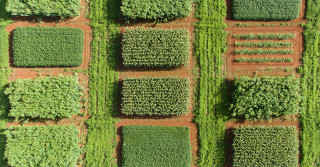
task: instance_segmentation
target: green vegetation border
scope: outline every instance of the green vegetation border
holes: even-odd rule
[[[224,166],[226,159],[226,147],[224,142],[225,136],[225,122],[228,116],[226,115],[227,111],[227,88],[222,69],[223,63],[223,53],[227,50],[226,40],[227,32],[223,31],[226,27],[224,21],[227,11],[225,0],[200,0],[197,2],[196,13],[196,17],[200,20],[196,26],[195,53],[199,61],[200,75],[198,86],[199,86],[197,102],[197,107],[195,111],[196,122],[198,123],[199,154],[198,165],[200,167],[219,167]]]

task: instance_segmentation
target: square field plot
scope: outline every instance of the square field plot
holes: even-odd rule
[[[299,105],[301,101],[301,96],[300,83],[299,79],[291,77],[272,77],[254,78],[243,77],[237,78],[234,82],[234,92],[233,92],[231,108],[232,112],[232,116],[237,117],[256,120],[257,119],[270,119],[276,117],[287,115],[292,115],[297,114],[300,110]]]
[[[189,33],[187,29],[166,29],[166,30],[154,28],[127,28],[123,35],[122,44],[122,49],[123,65],[127,67],[145,67],[143,68],[151,67],[155,68],[172,67],[179,67],[184,65],[188,65],[189,58],[190,54]]]
[[[236,20],[271,20],[269,21],[276,20],[292,20],[298,18],[299,16],[301,4],[301,0],[232,0],[232,9],[235,21]]]
[[[80,101],[83,94],[82,89],[77,78],[69,76],[61,76],[59,77],[42,77],[35,79],[17,80],[10,83],[8,88],[5,90],[5,94],[9,96],[9,98],[11,108],[8,115],[12,117],[19,118],[27,117],[32,118],[36,118],[51,119],[69,117],[80,113]]]
[[[245,166],[250,167],[262,166],[260,167],[283,166],[294,167],[298,166],[299,143],[298,138],[298,134],[296,128],[292,126],[244,126],[240,127],[236,127],[233,132],[235,136],[233,143],[234,154],[233,159],[233,167],[243,167]]]
[[[134,0],[122,0],[122,4],[121,9],[123,15],[127,18],[136,19],[136,18],[149,19],[172,19],[185,17],[189,16],[189,15],[191,11],[192,1],[188,0]]]
[[[79,131],[75,126],[71,125],[63,125],[61,126],[32,126],[24,127],[20,126],[14,127],[10,127],[6,132],[7,139],[7,143],[5,147],[5,157],[8,161],[8,165],[17,167],[36,166],[68,166],[73,167],[77,166],[76,162],[80,156],[80,152],[79,143],[80,141],[78,137]]]
[[[121,113],[128,115],[139,115],[143,116],[146,115],[153,116],[151,115],[160,116],[181,115],[189,112],[188,108],[189,106],[189,79],[169,78],[128,78],[123,80],[122,94]]]
[[[190,133],[190,129],[187,127],[177,127],[155,126],[144,126],[135,125],[131,126],[124,126],[122,129],[123,140],[122,155],[122,166],[125,167],[191,167],[191,154]]]
[[[6,9],[7,12],[14,16],[54,16],[72,17],[80,15],[80,0],[53,0],[55,1],[49,0],[7,0]]]
[[[21,67],[72,67],[81,66],[83,59],[84,35],[83,30],[78,28],[70,28],[62,27],[64,28],[50,27],[17,27],[13,32],[13,55],[14,65]]]

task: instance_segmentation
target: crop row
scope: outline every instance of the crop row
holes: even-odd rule
[[[233,34],[234,38],[239,39],[247,39],[245,40],[254,39],[268,39],[281,40],[292,39],[296,37],[297,36],[293,33],[282,34],[276,33],[261,33],[255,34],[251,33],[249,34]]]
[[[4,156],[8,161],[8,165],[13,166],[19,167],[30,166],[68,166],[72,167],[77,166],[76,163],[80,155],[80,150],[79,145],[80,141],[79,137],[79,132],[78,128],[73,125],[62,125],[58,126],[14,126],[9,128],[6,132],[6,141],[5,152]]]
[[[48,0],[40,0],[42,1],[34,0],[8,0],[7,2],[6,11],[12,15],[15,16],[57,16],[68,17],[72,17],[80,15],[80,0],[54,0],[56,1]]]
[[[128,78],[123,80],[122,94],[121,113],[128,115],[154,115],[161,116],[176,115],[180,115],[188,112],[189,100],[189,79],[169,78]]]
[[[135,166],[144,167],[148,167],[152,166],[157,167],[163,166],[180,167],[189,167],[191,164],[191,152],[190,131],[190,127],[177,127],[155,126],[145,126],[134,125],[130,126],[126,126],[122,127],[123,144],[122,151],[122,167],[131,167]]]
[[[299,143],[298,136],[298,132],[294,126],[243,126],[241,127],[236,127],[233,131],[235,136],[233,140],[233,147],[234,151],[233,160],[233,167],[254,166],[298,166]]]
[[[273,62],[293,62],[293,58],[235,58],[235,61],[238,62],[242,62],[257,63]]]
[[[271,47],[276,48],[287,47],[291,47],[295,44],[292,42],[281,41],[279,42],[268,41],[264,42],[235,42],[235,46],[238,47],[253,47],[264,48]]]
[[[232,3],[232,8],[233,16],[235,20],[292,20],[298,18],[300,12],[301,0],[233,0]]]
[[[67,76],[62,76],[60,77],[47,77],[32,79],[18,80],[11,82],[5,92],[9,99],[11,108],[8,115],[17,119],[26,117],[31,118],[56,119],[57,118],[70,117],[79,113],[80,113],[80,102],[82,95],[82,90],[77,79],[73,77]]]
[[[84,34],[82,29],[76,28],[69,28],[65,27],[61,28],[53,27],[17,27],[13,32],[13,46],[14,64],[21,67],[27,67],[62,66],[71,66],[69,67],[80,66],[82,63],[83,56]]]
[[[248,119],[270,119],[274,117],[282,116],[287,115],[294,115],[300,111],[301,94],[300,85],[300,80],[292,77],[278,78],[274,77],[254,78],[240,77],[242,78],[237,78],[234,82],[235,89],[232,95],[232,103],[230,108],[232,111],[232,116],[237,117],[242,117]]]
[[[182,66],[188,64],[190,44],[189,43],[189,34],[187,29],[170,29],[166,30],[154,28],[128,28],[123,35],[122,44],[122,50],[123,64],[127,67],[177,67]]]
[[[150,0],[122,0],[122,4],[121,9],[123,15],[127,18],[134,19],[138,18],[147,19],[173,19],[185,17],[189,16],[189,15],[191,11],[192,1],[188,0],[156,0],[158,1]]]
[[[237,55],[241,54],[242,55],[266,55],[266,54],[268,55],[272,54],[283,55],[287,55],[292,54],[295,52],[291,49],[292,50],[285,49],[287,50],[282,50],[266,49],[251,49],[253,50],[247,49],[236,49],[234,53]]]

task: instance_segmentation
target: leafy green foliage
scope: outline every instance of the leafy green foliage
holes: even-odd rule
[[[119,38],[120,36],[119,25],[114,20],[120,12],[120,7],[121,1],[117,0],[90,0],[90,15],[92,30],[91,57],[89,73],[90,73],[89,89],[89,101],[90,107],[89,114],[91,117],[88,121],[88,130],[86,148],[86,166],[99,167],[112,167],[117,166],[114,154],[116,143],[116,128],[114,124],[118,121],[112,117],[116,112],[118,105],[117,96],[119,92],[118,89],[118,73],[115,69],[117,66],[117,57],[119,57],[120,48],[119,46],[120,42]]]
[[[298,18],[300,12],[301,0],[233,0],[232,3],[232,9],[233,15],[235,20],[292,20]]]
[[[149,19],[173,19],[185,17],[189,16],[189,15],[191,11],[192,1],[188,0],[156,0],[158,1],[150,0],[122,0],[122,4],[121,9],[123,15],[128,18],[134,19],[138,18]]]
[[[320,137],[319,124],[320,126],[320,93],[319,85],[320,81],[320,56],[320,33],[319,29],[320,21],[320,2],[317,0],[307,0],[307,8],[306,15],[307,21],[306,28],[304,32],[305,43],[303,57],[303,63],[301,83],[302,91],[302,95],[304,99],[301,105],[302,106],[302,110],[300,118],[301,126],[300,136],[302,149],[301,150],[302,153],[301,164],[302,167],[313,167],[320,166],[320,140],[316,140]]]
[[[227,13],[227,7],[224,0],[198,0],[196,8],[196,16],[199,20],[196,26],[195,45],[195,54],[198,58],[200,70],[200,76],[198,86],[199,86],[197,102],[197,107],[195,111],[196,122],[198,123],[199,137],[199,157],[197,166],[202,167],[219,167],[224,166],[226,157],[225,142],[224,144],[225,134],[225,125],[227,109],[226,103],[227,101],[226,97],[227,89],[223,73],[222,67],[224,63],[223,60],[223,54],[226,50],[226,39],[227,33],[223,30],[227,27],[224,21]]]
[[[171,167],[191,167],[191,150],[190,135],[190,131],[189,127],[177,127],[155,126],[144,126],[135,125],[131,126],[126,126],[122,127],[123,140],[122,155],[122,167],[131,167],[135,166],[144,167],[158,167],[162,166]]]
[[[83,55],[84,35],[83,30],[76,28],[69,28],[65,27],[61,28],[53,27],[17,27],[13,32],[13,44],[14,64],[18,66],[27,67],[34,67],[57,66],[72,66],[70,67],[79,66],[82,64]]]
[[[8,39],[9,37],[7,31],[5,29],[1,29],[0,27],[0,68],[3,67],[8,67],[9,57],[8,53],[9,49],[9,39]]]
[[[235,58],[235,61],[238,62],[242,62],[257,63],[273,62],[293,62],[293,58]]]
[[[8,0],[0,0],[0,28],[3,28],[10,24],[12,21],[13,23],[13,21],[9,19],[9,15],[6,11],[5,9],[7,1]]]
[[[233,132],[235,136],[233,143],[234,154],[233,159],[233,167],[254,166],[298,166],[299,143],[298,138],[298,132],[294,126],[243,126],[241,127],[236,127]]]
[[[76,162],[80,156],[80,150],[79,145],[80,141],[78,137],[79,136],[79,132],[78,128],[73,125],[63,125],[59,126],[21,126],[11,127],[6,131],[7,143],[5,149],[5,156],[8,160],[8,165],[18,167],[35,166],[68,166],[77,167]]]
[[[292,39],[296,37],[297,36],[293,33],[282,34],[274,33],[261,33],[255,34],[249,33],[251,34],[233,34],[234,38],[239,39],[249,39],[247,40],[252,39],[274,39],[279,40]]]
[[[10,104],[11,108],[10,111],[9,116],[14,117],[17,119],[23,117],[53,119],[57,118],[70,117],[79,113],[80,113],[80,101],[83,94],[79,83],[78,79],[68,76],[61,76],[59,77],[42,77],[34,79],[27,79],[23,80],[19,79],[15,81],[10,83],[9,87],[5,90],[5,94],[9,95]]]
[[[189,83],[188,79],[170,78],[128,78],[123,80],[122,95],[123,95],[122,99],[121,110],[122,113],[128,115],[156,115],[160,116],[175,115],[180,115],[189,112],[188,108],[189,106]]]
[[[188,63],[190,53],[189,52],[190,47],[189,40],[189,33],[187,29],[169,29],[165,30],[156,28],[127,28],[123,35],[122,44],[122,48],[123,64],[128,67],[177,67],[189,64]]]
[[[293,42],[283,41],[277,42],[271,41],[257,42],[253,41],[255,42],[235,42],[235,46],[238,47],[255,47],[262,48],[271,47],[275,48],[288,47],[292,47],[294,43]]]
[[[10,15],[25,16],[57,16],[68,17],[72,17],[80,15],[80,0],[54,0],[56,1],[48,0],[40,0],[42,1],[36,0],[8,0],[6,8],[7,13],[8,12],[12,14]]]
[[[242,78],[237,78],[234,82],[235,89],[232,96],[233,101],[230,107],[232,111],[232,116],[237,117],[243,117],[247,119],[270,119],[274,117],[298,113],[300,111],[301,93],[299,84],[299,80],[292,77],[278,78],[274,77],[254,78],[240,77]]]
[[[295,52],[291,49],[292,50],[285,49],[287,50],[283,50],[267,49],[236,49],[234,53],[237,55],[237,54],[248,55],[261,55],[270,54],[287,55],[292,54]]]

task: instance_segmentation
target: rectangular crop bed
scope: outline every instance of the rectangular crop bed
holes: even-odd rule
[[[189,40],[189,33],[187,29],[168,29],[166,30],[154,28],[145,29],[147,28],[127,28],[123,35],[122,46],[122,52],[123,62],[124,66],[129,67],[179,67],[184,65],[188,65],[189,58],[190,54],[189,51],[190,47]]]
[[[232,0],[232,7],[233,15],[235,20],[292,20],[298,18],[299,16],[301,4],[301,0]]]
[[[287,166],[294,167],[298,166],[299,143],[298,138],[298,134],[296,128],[292,126],[244,126],[240,127],[236,127],[233,132],[235,136],[233,142],[234,155],[233,158],[233,167],[254,166]]]
[[[155,126],[144,126],[134,125],[132,126],[124,126],[122,129],[123,140],[122,153],[122,167],[131,167],[135,166],[144,167],[158,167],[162,166],[171,167],[191,167],[191,153],[190,130],[188,127],[177,127]]]
[[[189,112],[188,108],[189,106],[189,79],[169,78],[128,78],[123,80],[122,96],[121,111],[122,113],[128,115],[151,115],[159,116],[180,115]]]
[[[13,32],[13,45],[14,65],[21,67],[57,67],[61,66],[66,67],[74,67],[82,65],[83,55],[84,37],[84,33],[82,29],[76,28],[69,28],[65,27],[61,28],[53,27],[17,27]]]
[[[127,18],[136,19],[136,18],[149,19],[172,19],[185,17],[189,16],[190,13],[192,9],[191,10],[192,2],[189,0],[156,0],[158,1],[150,0],[121,0],[122,4],[121,9],[123,15]]]
[[[25,117],[34,118],[38,118],[51,119],[69,117],[80,113],[80,101],[83,94],[77,78],[69,76],[62,76],[60,77],[44,77],[33,79],[17,80],[10,83],[8,88],[5,90],[5,94],[7,94],[9,99],[11,108],[8,115],[17,119]]]
[[[235,79],[234,84],[235,88],[232,97],[233,101],[231,105],[232,116],[237,117],[256,120],[257,119],[272,119],[270,118],[286,115],[294,115],[300,111],[299,105],[301,101],[301,92],[299,84],[299,80],[292,77],[274,77],[252,78],[243,77]]]
[[[77,166],[76,163],[80,155],[80,150],[79,145],[80,141],[78,137],[79,136],[79,132],[78,128],[73,125],[63,125],[59,126],[29,126],[25,127],[21,126],[11,127],[6,131],[7,143],[5,147],[5,157],[8,161],[8,165],[17,167],[34,166],[68,166],[73,167]]]
[[[72,17],[80,15],[80,0],[39,0],[7,0],[7,4],[6,9],[7,12],[14,16],[57,16],[68,17]]]

